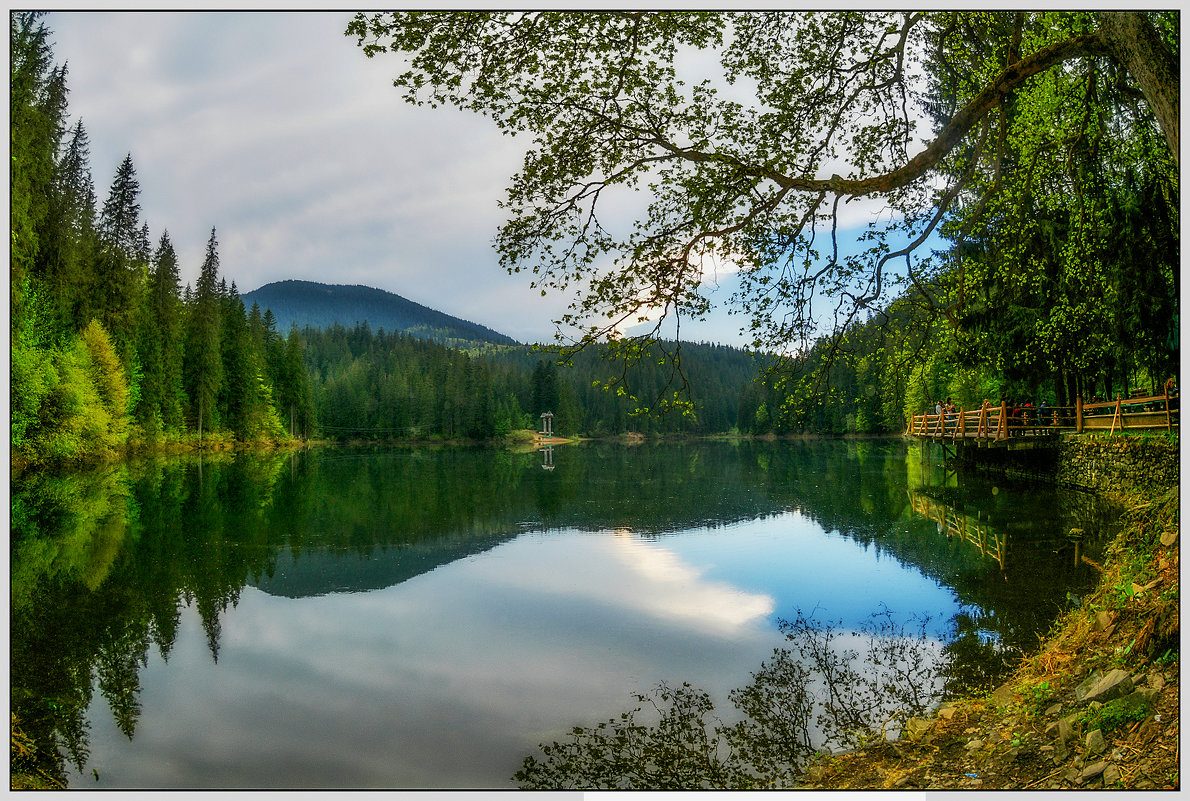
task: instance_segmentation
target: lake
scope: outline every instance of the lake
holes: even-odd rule
[[[512,776],[539,745],[616,716],[661,682],[692,684],[722,704],[783,643],[780,621],[808,615],[853,635],[877,614],[922,628],[940,667],[939,692],[991,687],[1097,579],[1085,557],[1096,559],[1110,518],[1092,496],[949,472],[939,459],[899,441],[684,441],[558,445],[548,453],[480,447],[334,449],[145,460],[70,474],[18,476],[12,484],[11,686],[14,712],[43,755],[44,770],[75,788],[514,788]]]

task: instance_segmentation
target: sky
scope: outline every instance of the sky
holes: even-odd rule
[[[222,275],[243,293],[277,280],[296,279],[377,287],[531,343],[553,340],[556,320],[572,298],[555,294],[542,298],[525,273],[510,275],[500,266],[492,242],[503,217],[498,205],[529,144],[528,137],[504,137],[487,118],[449,108],[432,109],[407,105],[392,84],[401,62],[390,54],[368,59],[344,32],[352,12],[51,12],[55,61],[67,63],[71,123],[81,118],[90,138],[90,166],[101,204],[122,159],[131,154],[141,189],[142,219],[148,223],[153,244],[166,229],[181,259],[183,283],[195,281],[212,227],[216,230]],[[741,345],[744,318],[719,311],[703,324],[683,324],[683,338]],[[710,297],[717,304],[731,294],[730,280]]]
[[[46,22],[54,34],[55,60],[67,63],[71,122],[81,118],[91,141],[91,171],[102,203],[121,160],[130,152],[140,181],[142,214],[154,242],[167,229],[181,259],[184,283],[196,279],[212,227],[216,229],[222,274],[242,292],[288,278],[377,287],[530,342],[551,339],[564,298],[542,299],[523,276],[509,276],[499,265],[491,243],[502,218],[497,204],[520,161],[522,143],[501,135],[487,119],[449,109],[430,110],[406,105],[391,84],[400,66],[393,58],[368,59],[344,32],[351,13],[224,13],[52,12]]]

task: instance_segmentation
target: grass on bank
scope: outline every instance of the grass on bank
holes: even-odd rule
[[[1026,660],[1020,672],[1022,683],[1035,688],[1046,682],[1080,681],[1094,669],[1126,668],[1134,671],[1155,662],[1177,662],[1179,654],[1179,495],[1176,487],[1152,499],[1132,496],[1122,517],[1123,528],[1106,551],[1098,589],[1077,608],[1069,611],[1055,624],[1054,633],[1038,653]]]

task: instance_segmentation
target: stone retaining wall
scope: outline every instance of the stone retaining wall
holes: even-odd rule
[[[1108,495],[1120,495],[1135,491],[1147,493],[1161,493],[1179,485],[1179,448],[1177,443],[1162,438],[1148,437],[1107,437],[1084,434],[1076,436],[1064,436],[1059,443],[1054,477],[1059,483],[1084,488]]]
[[[1110,436],[1089,433],[1080,435],[1063,435],[1050,446],[1023,450],[967,447],[958,449],[958,459],[984,472],[1037,481],[1052,482],[1089,491],[1104,496],[1122,498],[1132,493],[1159,494],[1179,485],[1179,444],[1163,437]]]

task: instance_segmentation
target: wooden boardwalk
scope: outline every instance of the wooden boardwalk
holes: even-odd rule
[[[1079,398],[1074,407],[1030,407],[1012,406],[1003,401],[998,407],[985,402],[980,409],[913,415],[906,436],[925,441],[973,444],[982,447],[1034,447],[1067,432],[1080,433],[1090,431],[1117,432],[1162,429],[1171,432],[1178,427],[1179,411],[1178,395],[1170,394],[1172,381],[1166,384],[1164,395],[1125,399],[1087,404]]]

